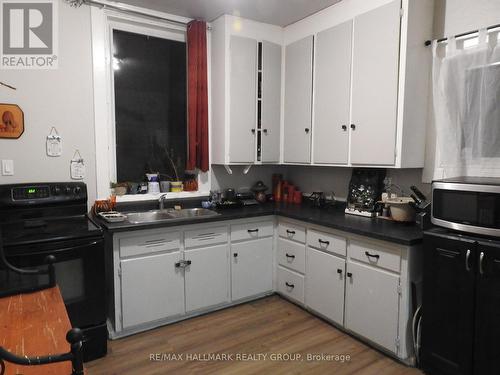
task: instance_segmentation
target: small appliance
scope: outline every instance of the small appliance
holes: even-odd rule
[[[488,236],[500,237],[500,178],[470,177],[459,177],[435,181],[432,184],[432,213],[431,220],[433,224],[439,226],[457,231]]]
[[[376,204],[380,199],[383,188],[383,183],[386,173],[386,169],[358,168],[353,168],[352,175],[349,185],[347,202],[347,206],[345,210],[345,214],[350,214],[368,217],[376,217]]]

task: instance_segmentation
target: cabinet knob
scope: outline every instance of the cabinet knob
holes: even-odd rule
[[[353,131],[354,130],[356,129],[356,125],[355,124],[351,124],[350,127]]]
[[[352,278],[352,273],[348,272],[347,275],[347,277]]]
[[[252,134],[255,134],[256,132],[256,130],[255,129],[251,129]]]
[[[233,256],[235,258],[239,257],[238,256],[238,253],[234,253]]]
[[[343,131],[347,131],[347,125],[342,125],[341,127]]]
[[[305,128],[305,133],[309,133],[310,131],[310,129],[309,128]]]
[[[337,269],[337,273],[340,274],[342,274],[343,270],[342,272],[342,269]]]
[[[263,131],[266,135],[268,133],[268,129],[263,129]]]

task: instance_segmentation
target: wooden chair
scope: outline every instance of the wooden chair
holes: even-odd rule
[[[70,345],[70,351],[66,353],[43,356],[30,357],[26,356],[19,356],[12,353],[0,346],[0,375],[3,375],[6,369],[5,361],[11,363],[24,366],[31,366],[44,365],[62,362],[70,361],[72,366],[72,375],[84,375],[82,348],[83,335],[80,329],[76,328],[71,328],[66,335],[66,340]],[[54,264],[57,259],[53,256],[49,256],[45,259],[48,266],[46,270],[26,270],[18,268],[9,263],[4,254],[2,236],[0,231],[0,268],[14,272],[23,275],[49,275],[49,281],[47,285],[21,288],[15,291],[0,291],[0,299],[15,298],[14,295],[29,293],[42,293],[46,289],[53,288],[54,302],[63,305],[59,308],[65,313],[64,303],[56,284],[55,271]],[[71,326],[67,314],[65,316],[68,326]],[[33,319],[39,319],[39,316],[34,316]]]

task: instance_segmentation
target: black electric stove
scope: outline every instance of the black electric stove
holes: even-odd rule
[[[12,264],[20,268],[34,268],[45,267],[45,258],[49,255],[55,256],[56,282],[61,291],[72,326],[82,329],[84,334],[83,353],[86,361],[104,356],[107,351],[107,336],[105,302],[104,242],[102,229],[87,216],[87,189],[85,183],[75,182],[67,183],[41,183],[6,185],[0,185],[0,235],[3,241],[6,258]],[[0,268],[0,290],[9,291],[46,284],[45,277],[15,274],[11,271]]]

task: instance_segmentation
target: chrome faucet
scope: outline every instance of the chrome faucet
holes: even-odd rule
[[[159,208],[160,210],[164,210],[165,206],[165,202],[167,195],[167,193],[163,194],[159,197]]]

